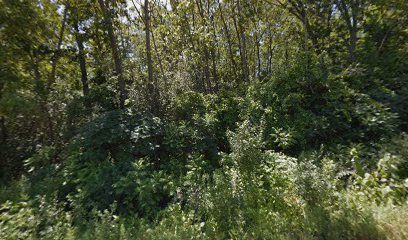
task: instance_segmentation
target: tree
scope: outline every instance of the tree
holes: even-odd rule
[[[346,24],[349,34],[348,44],[349,46],[349,57],[351,62],[355,62],[356,61],[356,57],[355,53],[357,41],[357,35],[359,20],[358,22],[360,11],[361,13],[362,5],[365,1],[366,0],[336,0],[336,6],[339,10],[341,12],[342,18]]]
[[[151,112],[157,115],[160,113],[160,104],[159,93],[157,89],[157,82],[154,77],[153,74],[152,58],[151,49],[150,37],[151,33],[150,28],[150,21],[149,4],[149,0],[145,0],[144,5],[144,23],[145,27],[146,43],[147,67],[148,65],[148,84],[150,103],[150,108]]]
[[[75,41],[78,49],[78,55],[79,66],[81,73],[82,91],[84,96],[88,96],[89,94],[89,86],[87,69],[86,64],[86,55],[83,40],[84,36],[80,32],[79,26],[80,20],[80,15],[79,10],[77,7],[73,7],[71,11],[72,18],[72,26],[74,30]]]
[[[112,53],[115,66],[115,74],[118,78],[119,92],[119,101],[120,99],[119,107],[123,109],[125,106],[125,101],[127,96],[126,89],[126,85],[123,73],[122,61],[119,53],[116,36],[115,35],[112,20],[112,11],[110,8],[110,0],[98,0],[105,22],[104,26],[107,28],[110,46]]]

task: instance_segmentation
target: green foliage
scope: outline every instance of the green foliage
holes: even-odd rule
[[[139,117],[132,114],[114,111],[107,113],[87,124],[81,129],[81,133],[75,137],[76,141],[66,154],[69,160],[63,170],[65,182],[60,195],[69,195],[74,207],[79,207],[78,211],[85,215],[95,208],[99,210],[105,209],[115,201],[120,200],[116,210],[121,213],[128,212],[133,212],[150,219],[154,218],[159,211],[169,203],[174,185],[178,178],[184,175],[188,168],[187,164],[193,155],[202,154],[215,161],[217,157],[217,146],[214,145],[211,120],[199,118],[193,126],[185,123],[163,125],[158,118]],[[159,148],[161,150],[160,154],[156,153]],[[103,194],[105,198],[99,198]]]
[[[0,220],[0,235],[1,239],[74,239],[74,230],[71,226],[71,217],[69,213],[65,212],[61,206],[54,201],[50,203],[41,197],[36,197],[35,199],[28,201],[22,201],[17,203],[13,203],[9,201],[6,202],[1,205],[1,210],[2,214]]]
[[[150,224],[142,223],[139,231],[138,238],[141,239],[195,239],[209,239],[205,232],[202,231],[205,225],[204,223],[195,222],[193,215],[191,213],[187,213],[182,210],[180,206],[176,204],[177,205],[171,205],[167,208],[161,213],[161,220],[154,224]]]
[[[177,97],[174,102],[172,108],[171,112],[173,113],[176,119],[180,120],[184,120],[188,121],[192,119],[194,115],[204,115],[206,111],[206,104],[205,99],[203,95],[195,92],[188,92],[177,96]]]
[[[10,236],[47,237],[59,236],[86,239],[93,237],[108,239],[126,239],[139,238],[144,239],[205,238],[251,238],[284,239],[302,238],[307,239],[383,239],[385,235],[407,234],[403,219],[398,219],[398,225],[393,225],[390,215],[382,214],[374,214],[374,209],[387,209],[393,204],[392,208],[404,210],[406,195],[406,189],[397,178],[396,159],[387,154],[378,164],[378,169],[372,173],[367,173],[363,179],[356,175],[349,189],[344,189],[335,163],[326,158],[318,164],[306,159],[301,161],[270,150],[265,150],[265,144],[262,140],[262,127],[252,125],[249,121],[244,121],[236,131],[228,133],[232,150],[231,154],[223,154],[220,168],[214,171],[202,155],[193,157],[186,166],[185,174],[181,173],[181,178],[171,175],[167,171],[157,170],[149,159],[140,159],[135,161],[127,168],[126,173],[120,171],[120,165],[107,162],[90,167],[94,173],[79,177],[83,182],[77,185],[77,191],[69,197],[73,215],[58,221],[41,220],[49,218],[46,209],[58,213],[64,213],[61,207],[57,209],[50,207],[43,197],[39,202],[47,208],[37,208],[36,201],[21,202],[16,205],[6,201],[3,207],[8,214],[2,221],[2,226]],[[12,219],[22,219],[26,216],[36,215],[39,210],[37,218],[48,231],[37,230],[37,224],[29,225],[30,221],[11,223]],[[55,222],[65,223],[73,217],[74,229],[69,225],[55,225]],[[175,204],[167,204],[171,195]],[[41,156],[47,156],[48,151],[44,151]],[[129,217],[129,211],[133,211],[133,217]],[[376,202],[385,204],[372,206]],[[95,198],[104,195],[103,199]]]
[[[344,143],[366,141],[380,141],[387,135],[391,135],[394,129],[394,120],[396,116],[383,104],[374,100],[366,94],[354,90],[344,79],[344,74],[333,75],[328,78],[324,77],[317,64],[309,68],[305,77],[303,70],[303,61],[283,73],[275,76],[270,80],[249,89],[247,98],[246,109],[243,113],[243,117],[252,121],[261,121],[265,126],[264,137],[268,147],[283,151],[292,154],[298,154],[300,150],[317,147],[323,144]]]
[[[127,174],[122,177],[113,185],[116,196],[116,199],[121,199],[121,203],[120,206],[124,208],[123,211],[128,211],[129,206],[133,206],[138,213],[142,216],[146,216],[147,218],[156,216],[157,212],[168,203],[170,195],[170,191],[173,187],[173,184],[171,176],[165,174],[163,170],[156,171],[151,167],[153,166],[143,159],[139,159],[132,164],[132,168]]]
[[[381,1],[338,0],[334,1],[245,1],[197,0],[145,1],[149,5],[145,10],[142,1],[0,0],[0,184],[0,239],[408,239],[408,136],[408,62],[407,5],[403,0]]]
[[[396,174],[400,179],[404,179],[408,178],[408,136],[405,132],[401,134],[396,136],[388,143],[382,146],[382,152],[389,153],[391,154],[393,158],[396,158],[397,164],[397,169],[393,169],[396,173]]]
[[[377,169],[371,173],[366,173],[363,177],[357,176],[355,181],[355,185],[353,185],[353,190],[356,191],[355,196],[358,197],[362,197],[365,201],[370,202],[375,202],[378,204],[382,204],[386,203],[390,201],[394,203],[401,204],[405,203],[407,201],[408,191],[408,179],[400,179],[398,175],[398,166],[402,160],[397,157],[390,154],[385,154],[380,160],[377,165]]]
[[[270,151],[262,151],[261,131],[253,127],[246,121],[234,134],[230,134],[232,153],[223,157],[221,169],[215,171],[213,175],[201,174],[202,177],[194,177],[195,183],[190,185],[192,188],[185,212],[191,212],[193,219],[203,227],[202,232],[210,238],[246,238],[291,239],[296,236],[308,239],[322,238],[337,239],[352,239],[362,237],[367,237],[371,239],[381,239],[381,232],[376,227],[375,221],[369,210],[351,205],[344,199],[353,192],[344,192],[340,190],[342,184],[336,176],[336,167],[331,161],[325,160],[320,168],[311,162],[299,162],[295,159]],[[201,167],[195,167],[186,175],[195,176],[200,175]]]

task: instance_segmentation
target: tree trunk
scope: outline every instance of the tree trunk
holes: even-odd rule
[[[156,53],[157,57],[157,62],[158,60],[159,65],[163,80],[164,80],[164,83],[165,87],[168,87],[168,83],[167,78],[165,74],[164,69],[162,62],[161,56],[157,47],[154,35],[154,33],[155,32],[151,31],[153,43],[154,49]]]
[[[63,15],[63,19],[61,25],[60,33],[58,39],[57,45],[53,55],[51,59],[52,64],[51,67],[51,72],[49,76],[47,88],[47,95],[51,89],[52,85],[55,81],[56,75],[56,71],[61,47],[65,30],[67,19],[69,4],[69,0],[68,2],[65,6]]]
[[[219,86],[217,72],[217,59],[216,48],[219,46],[217,38],[215,21],[214,20],[215,16],[214,15],[210,16],[210,12],[209,1],[208,4],[208,16],[209,16],[212,27],[212,31],[213,39],[214,43],[210,46],[212,46],[210,51],[212,59],[212,71],[213,79],[212,79],[215,86],[215,91],[217,91],[219,90]]]
[[[349,57],[351,62],[354,62],[356,59],[355,52],[357,41],[357,18],[359,5],[356,1],[351,0],[350,3],[349,7],[345,1],[346,0],[338,0],[336,2],[339,8],[347,27],[350,37],[348,43],[349,41]]]
[[[217,56],[214,48],[213,47],[211,51],[212,61],[212,68],[213,82],[215,86],[215,91],[217,91],[219,90],[219,86],[217,74],[217,65],[216,60],[217,62]]]
[[[210,55],[213,50],[213,46],[210,50],[206,41],[205,43],[206,40],[204,40],[204,44],[201,44],[202,47],[204,51],[204,70],[203,68],[204,73],[206,86],[205,85],[205,90],[208,94],[213,92],[211,78],[211,71],[209,62],[210,60]],[[199,17],[200,15],[203,24],[206,25],[210,25],[205,15],[205,10],[203,7],[203,3],[199,0],[195,0],[198,9]],[[207,3],[207,13],[209,17],[209,7]],[[209,35],[209,32],[207,28],[206,27],[205,33]],[[214,80],[214,77],[216,74],[213,77]],[[201,40],[200,43],[202,42]]]
[[[267,75],[271,74],[272,70],[272,65],[273,53],[272,42],[273,40],[272,35],[272,31],[269,25],[268,28],[268,59]]]
[[[149,0],[145,0],[144,9],[144,14],[146,42],[147,65],[148,67],[148,88],[150,100],[150,105],[151,111],[154,115],[158,115],[160,111],[159,110],[159,98],[157,88],[157,82],[154,80],[153,71],[151,52],[150,33],[150,23],[149,4],[148,6]]]
[[[5,123],[5,117],[3,116],[0,117],[0,122],[1,136],[1,140],[2,144],[5,144],[7,140],[7,131]]]
[[[353,20],[353,24],[351,28],[349,29],[350,35],[350,43],[349,50],[350,58],[351,62],[355,62],[356,61],[356,57],[355,53],[357,41],[357,21],[356,16],[354,12],[354,10],[352,10],[353,12],[352,16]]]
[[[204,71],[206,83],[206,89],[205,89],[207,93],[212,93],[212,85],[210,76],[211,76],[210,70],[209,57],[209,52],[206,46],[204,48]]]
[[[222,7],[221,2],[219,2],[220,10],[220,14],[222,22],[223,22],[225,34],[226,36],[228,48],[228,51],[231,63],[231,65],[230,63],[231,69],[235,77],[235,79],[236,81],[238,77],[236,71],[236,61],[235,63],[234,55],[232,49],[232,43],[230,33],[228,29],[228,27],[225,20]]]
[[[126,86],[123,75],[122,62],[119,54],[116,37],[115,36],[112,23],[112,19],[109,7],[109,0],[106,0],[106,5],[104,1],[105,0],[98,0],[105,21],[105,25],[107,29],[108,33],[109,41],[112,53],[115,66],[115,74],[118,78],[119,91],[120,97],[120,102],[119,106],[122,110],[124,108],[126,97]]]
[[[83,93],[84,96],[87,96],[89,93],[88,77],[87,75],[86,62],[83,42],[80,36],[79,35],[79,31],[78,22],[76,21],[74,26],[76,33],[75,32],[75,37],[79,52],[78,54],[79,62],[81,73],[81,78]]]
[[[240,42],[240,48],[241,60],[243,75],[243,81],[248,83],[249,79],[249,68],[247,60],[247,55],[246,48],[247,50],[246,43],[246,38],[245,33],[243,27],[243,20],[242,11],[240,3],[240,0],[237,0],[238,19],[237,30],[238,35]]]
[[[261,64],[260,43],[260,39],[263,37],[261,36],[258,37],[258,34],[255,35],[256,43],[256,48],[257,64],[257,68],[256,75],[258,78],[259,80],[261,73]]]
[[[37,54],[37,50],[34,50],[34,54],[30,54],[32,68],[34,76],[35,84],[36,91],[39,98],[39,103],[40,111],[42,115],[42,117],[45,117],[45,121],[47,125],[48,126],[44,126],[45,130],[45,132],[47,132],[50,143],[53,142],[54,136],[54,129],[52,119],[47,107],[47,92],[41,80],[41,73],[39,67],[38,57]]]

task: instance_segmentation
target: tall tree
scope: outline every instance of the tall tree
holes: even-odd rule
[[[86,62],[84,46],[83,42],[82,37],[79,30],[79,25],[78,20],[75,20],[73,24],[74,24],[75,33],[75,39],[78,49],[78,55],[79,63],[81,74],[81,78],[83,94],[84,96],[88,96],[89,92],[88,75],[86,66]]]
[[[242,68],[243,76],[243,81],[248,83],[249,79],[249,67],[247,57],[247,49],[246,36],[244,26],[244,17],[242,8],[240,0],[236,0],[236,7],[237,11],[236,13],[238,20],[234,17],[234,22],[237,34],[239,40],[240,52]]]
[[[49,76],[47,88],[47,92],[51,91],[52,85],[55,82],[58,59],[60,58],[61,52],[61,48],[63,41],[67,20],[68,14],[68,10],[70,5],[70,1],[68,0],[64,3],[63,18],[62,20],[57,43],[53,56],[51,58],[51,72]]]
[[[112,12],[110,8],[110,0],[98,0],[105,22],[105,26],[108,32],[109,42],[113,57],[115,68],[115,74],[118,78],[119,92],[119,101],[120,99],[119,107],[123,109],[125,105],[125,101],[127,97],[126,89],[126,85],[123,73],[122,61],[119,53],[117,41],[114,31],[112,17]]]
[[[150,21],[149,4],[149,0],[145,0],[144,5],[144,23],[145,27],[146,43],[146,52],[148,71],[148,86],[150,102],[150,107],[152,112],[156,115],[160,113],[160,103],[157,82],[154,77],[153,74],[152,57],[151,50],[150,33],[151,35],[150,26]]]
[[[358,19],[364,0],[336,0],[336,5],[339,10],[340,10],[342,18],[346,24],[349,35],[348,43],[349,47],[349,57],[351,62],[354,62],[356,59],[355,51],[358,38],[357,40],[358,23]]]

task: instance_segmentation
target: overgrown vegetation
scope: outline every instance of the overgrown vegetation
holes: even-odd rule
[[[314,1],[302,0],[173,0],[169,1],[111,0],[52,0],[28,1],[2,0],[0,7],[0,239],[408,239],[408,43],[408,6],[405,1],[349,0]]]

